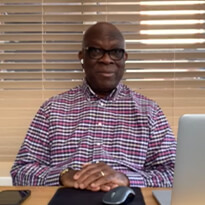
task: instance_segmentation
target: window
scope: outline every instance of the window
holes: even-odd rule
[[[126,72],[122,81],[133,89],[157,101],[165,113],[176,136],[179,116],[185,113],[205,113],[205,1],[197,1],[171,0],[167,1],[153,0],[130,0],[126,2],[121,0],[23,0],[0,0],[0,7],[0,125],[0,134],[1,138],[0,153],[0,161],[13,160],[25,135],[32,118],[41,104],[48,98],[81,83],[83,74],[77,55],[80,49],[83,32],[92,24],[98,21],[106,21],[114,23],[124,34],[126,41],[126,47],[129,54],[129,58],[126,64]]]

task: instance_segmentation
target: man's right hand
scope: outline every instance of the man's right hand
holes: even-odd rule
[[[60,177],[60,181],[63,186],[72,188],[74,187],[74,183],[75,181],[73,176],[74,176],[77,171],[78,170],[74,170],[70,169],[70,170],[61,176]]]

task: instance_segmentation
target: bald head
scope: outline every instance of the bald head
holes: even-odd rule
[[[89,40],[95,39],[103,36],[105,38],[109,38],[109,40],[117,40],[123,43],[123,49],[124,47],[124,38],[122,34],[117,27],[110,23],[106,22],[99,22],[88,28],[88,29],[85,33],[83,38],[83,42],[82,46],[85,47],[87,46]]]

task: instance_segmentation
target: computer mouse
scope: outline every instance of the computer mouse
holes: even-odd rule
[[[125,204],[131,201],[132,201],[135,196],[135,193],[133,189],[129,187],[125,186],[121,186],[114,188],[104,194],[102,201],[104,204],[111,205],[116,205]]]

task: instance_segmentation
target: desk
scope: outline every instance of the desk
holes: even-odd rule
[[[9,186],[0,186],[0,191],[5,190],[13,190],[30,189],[31,191],[31,196],[21,205],[47,205],[50,200],[56,191],[59,187],[43,187],[35,186],[27,187]],[[158,205],[152,196],[152,191],[154,188],[142,188],[142,191],[146,205]],[[156,188],[156,189],[160,189],[158,188]]]

